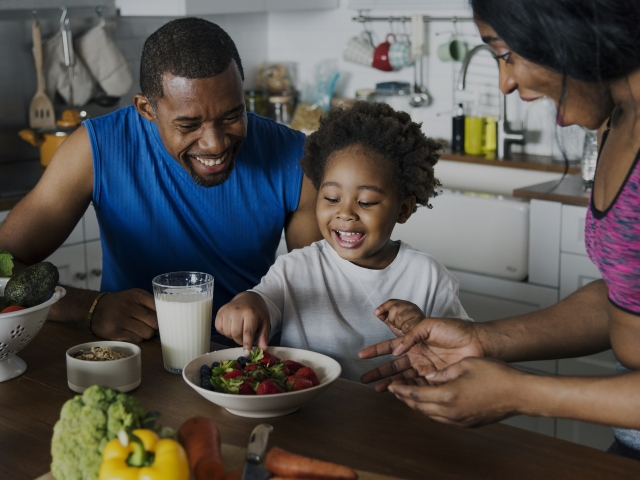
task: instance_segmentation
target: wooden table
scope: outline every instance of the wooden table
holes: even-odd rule
[[[464,429],[437,424],[407,407],[388,393],[378,394],[369,387],[339,378],[330,388],[297,412],[284,417],[267,419],[275,427],[269,443],[295,452],[348,465],[357,469],[404,478],[427,479],[567,479],[640,478],[640,462],[618,457],[575,444],[500,424],[474,429]],[[0,384],[0,479],[31,480],[49,471],[52,429],[64,402],[75,394],[67,387],[64,351],[69,347],[95,339],[84,327],[47,322],[34,340],[19,354],[27,363],[28,369],[22,376]],[[162,424],[176,428],[187,418],[197,415],[209,416],[218,423],[224,443],[245,447],[252,428],[265,420],[237,417],[207,401],[185,383],[181,376],[168,373],[163,368],[158,338],[142,343],[142,385],[131,394],[140,400],[146,409],[160,411]]]

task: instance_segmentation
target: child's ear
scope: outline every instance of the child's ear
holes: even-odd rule
[[[415,195],[411,195],[405,199],[402,203],[400,207],[400,211],[398,216],[397,223],[402,224],[406,222],[414,212],[416,208],[416,199]]]

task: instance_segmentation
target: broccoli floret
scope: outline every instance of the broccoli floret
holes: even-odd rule
[[[51,448],[52,458],[51,470],[56,480],[97,480],[102,458],[102,452],[106,444],[115,437],[121,429],[129,430],[141,427],[145,413],[139,402],[134,398],[106,387],[92,386],[83,393],[66,402],[62,408],[59,421],[55,424]]]

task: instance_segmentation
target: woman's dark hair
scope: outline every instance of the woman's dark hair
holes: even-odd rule
[[[640,67],[640,0],[470,0],[475,17],[491,26],[514,52],[532,62],[552,69],[574,79],[589,82],[604,82],[623,77]]]
[[[175,76],[192,79],[213,77],[224,72],[234,60],[243,81],[244,77],[242,64],[236,46],[228,34],[218,25],[200,18],[188,17],[171,21],[162,26],[147,38],[143,47],[140,70],[140,84],[142,92],[155,108],[157,100],[163,97],[162,75],[167,72]]]
[[[442,147],[439,143],[425,136],[421,129],[421,125],[413,122],[407,113],[395,111],[386,103],[372,103],[361,101],[346,109],[336,108],[320,119],[320,128],[308,137],[304,148],[306,153],[300,162],[302,170],[312,182],[316,189],[320,188],[327,164],[334,153],[352,145],[358,145],[379,154],[389,162],[393,172],[393,180],[402,199],[415,194],[416,203],[432,208],[427,201],[436,195],[440,183],[435,177],[433,168],[439,157],[437,151]]]

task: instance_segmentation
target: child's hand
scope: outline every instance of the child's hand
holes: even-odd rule
[[[270,318],[267,306],[263,298],[255,292],[241,292],[233,300],[219,309],[215,321],[215,327],[218,332],[232,339],[243,346],[245,356],[249,356],[256,336],[258,337],[258,347],[266,351],[268,347],[268,342],[270,330]]]
[[[392,299],[385,302],[377,308],[374,313],[380,320],[384,322],[397,337],[401,337],[412,328],[419,323],[426,317],[418,306],[410,302],[402,300]]]

